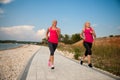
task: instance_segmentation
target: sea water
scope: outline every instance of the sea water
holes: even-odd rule
[[[4,50],[14,48],[19,47],[23,45],[25,44],[23,44],[11,43],[0,43],[0,50]]]

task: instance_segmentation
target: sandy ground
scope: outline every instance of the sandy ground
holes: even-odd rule
[[[24,45],[24,46],[17,48],[6,50],[4,50],[0,51],[0,80],[17,80],[17,78],[18,78],[25,67],[27,63],[32,56],[40,47],[41,46],[33,45]]]
[[[58,52],[62,55],[68,58],[73,59],[74,59],[74,53],[70,53],[67,51],[63,51],[57,50],[57,52]]]

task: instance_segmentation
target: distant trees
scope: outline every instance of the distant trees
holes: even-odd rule
[[[79,41],[80,39],[81,41],[80,34],[78,33],[74,34],[71,35],[73,36],[71,36],[67,34],[63,35],[61,34],[60,38],[60,42],[62,42],[68,44],[72,44]]]
[[[18,41],[14,40],[0,40],[0,43],[16,43]]]
[[[13,43],[26,44],[33,44],[40,45],[41,43],[40,42],[28,41],[23,41],[11,40],[0,40],[0,43]]]
[[[114,35],[109,35],[109,37],[114,37]]]
[[[61,34],[59,38],[59,41],[64,43],[67,44],[71,44],[76,42],[80,40],[81,40],[79,33],[75,33],[77,34],[74,34],[71,36],[67,34],[63,35]],[[43,44],[46,44],[47,42],[46,38],[43,38],[42,41]]]
[[[43,44],[47,44],[47,39],[45,38],[43,38],[41,43]]]
[[[70,36],[66,34],[62,37],[62,41],[60,42],[63,42],[67,44],[70,44],[71,43]],[[61,33],[61,35],[62,35],[62,34]],[[61,38],[60,37],[60,39],[61,39]]]
[[[109,35],[109,37],[120,37],[120,35]]]
[[[73,43],[77,42],[83,38],[80,38],[80,34],[78,33],[75,34],[73,34],[71,38],[72,42]]]

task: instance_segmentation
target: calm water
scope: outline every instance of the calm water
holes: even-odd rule
[[[8,44],[4,43],[0,43],[0,50],[2,50],[14,48],[24,45],[25,44],[14,44],[10,43]]]

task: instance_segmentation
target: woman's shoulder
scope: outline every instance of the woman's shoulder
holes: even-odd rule
[[[57,27],[58,30],[61,30],[59,29],[61,28]]]
[[[47,28],[49,29],[49,30],[53,28],[51,26]]]
[[[90,30],[94,30],[93,27],[90,27]]]
[[[82,30],[84,33],[85,29],[85,28],[83,28]]]

